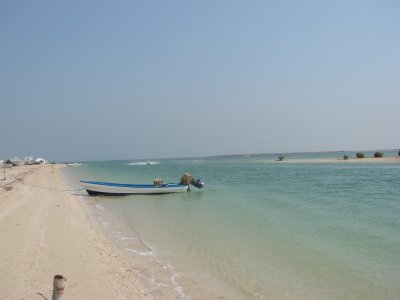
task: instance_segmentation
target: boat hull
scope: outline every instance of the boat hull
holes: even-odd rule
[[[82,187],[87,191],[89,195],[117,195],[140,194],[163,194],[172,193],[187,192],[189,188],[187,185],[182,185],[173,183],[163,184],[159,186],[156,186],[152,184],[125,184],[105,182],[85,181],[80,181]]]

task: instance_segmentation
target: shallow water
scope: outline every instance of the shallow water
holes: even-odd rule
[[[139,195],[119,197],[92,197],[88,198],[95,209],[105,211],[103,225],[126,250],[138,255],[151,257],[170,269],[172,276],[165,282],[176,289],[181,289],[181,297],[191,297],[178,277],[183,276],[228,296],[234,294],[237,298],[276,299],[399,299],[400,265],[400,164],[342,164],[285,164],[264,162],[276,160],[274,155],[217,157],[190,159],[161,159],[150,165],[138,160],[84,163],[81,167],[66,169],[69,176],[76,179],[100,180],[117,182],[148,183],[158,176],[169,182],[177,182],[184,171],[204,180],[206,187],[202,190],[192,189],[190,193],[162,195]],[[342,153],[293,154],[292,158],[329,157],[341,157]],[[113,223],[110,219],[120,220],[121,224]],[[118,225],[124,227],[120,231],[115,229]]]

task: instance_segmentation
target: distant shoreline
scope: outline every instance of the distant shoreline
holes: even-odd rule
[[[206,158],[212,158],[216,157],[217,158],[222,157],[220,158],[229,157],[252,157],[270,155],[312,155],[317,154],[315,155],[326,154],[341,154],[346,155],[344,154],[354,153],[354,154],[358,152],[363,153],[369,153],[373,154],[374,152],[379,151],[383,153],[392,152],[396,153],[400,149],[395,148],[391,149],[378,149],[376,150],[334,150],[314,151],[310,151],[276,152],[271,152],[249,153],[243,153],[229,154],[211,155],[203,156]],[[390,157],[392,156],[387,156]]]
[[[318,158],[296,159],[292,159],[288,158],[287,160],[285,157],[282,161],[274,160],[263,160],[263,162],[268,163],[310,163],[308,164],[317,163],[400,163],[400,157],[390,156],[392,157],[385,157],[377,158],[373,157],[365,158],[350,158],[346,160],[342,158]]]

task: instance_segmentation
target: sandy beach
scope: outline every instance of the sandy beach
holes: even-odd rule
[[[85,217],[85,206],[73,195],[64,191],[66,187],[59,173],[60,166],[55,166],[53,174],[51,165],[41,166],[23,166],[6,169],[6,180],[0,180],[0,238],[1,242],[0,253],[0,299],[51,299],[54,274],[60,274],[67,278],[63,299],[152,299],[140,281],[140,272],[126,256],[124,252],[113,246],[109,240]]]

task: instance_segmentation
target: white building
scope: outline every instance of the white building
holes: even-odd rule
[[[42,158],[37,158],[36,160],[35,158],[35,163],[39,164],[43,164],[41,163],[46,164],[47,164],[47,160],[46,160]]]
[[[23,164],[23,160],[16,156],[17,157],[12,158],[11,160],[13,164],[19,166]]]
[[[24,159],[25,165],[29,165],[32,164],[33,160],[33,156],[28,156],[30,157],[25,157]]]

